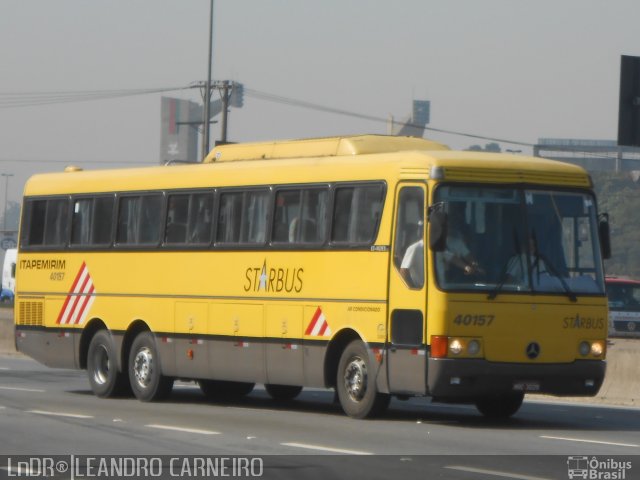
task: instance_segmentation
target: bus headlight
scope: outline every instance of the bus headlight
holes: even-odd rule
[[[454,355],[459,355],[463,350],[463,345],[461,341],[457,339],[452,339],[449,345],[449,351]]]
[[[590,346],[589,342],[584,341],[580,343],[579,347],[579,351],[580,355],[585,356],[586,356],[590,353],[591,349],[591,344]]]
[[[474,340],[469,341],[467,348],[467,353],[472,356],[475,356],[479,354],[481,349],[480,348],[480,343],[478,340],[472,339]]]
[[[579,354],[584,357],[590,356],[593,357],[602,357],[605,350],[604,341],[582,341],[579,345]]]
[[[591,344],[591,354],[596,357],[601,357],[604,353],[604,343],[600,341],[596,341]]]
[[[479,357],[482,353],[482,348],[481,339],[477,338],[455,337],[450,337],[448,343],[448,352],[450,356],[461,357]]]

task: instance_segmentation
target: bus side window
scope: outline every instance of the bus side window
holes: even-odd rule
[[[113,213],[115,202],[114,196],[109,196],[107,197],[98,197],[94,199],[91,227],[91,238],[90,243],[93,245],[109,245],[112,241],[113,221]]]
[[[44,241],[44,232],[47,200],[33,200],[26,202],[24,216],[28,223],[28,227],[25,231],[24,245],[33,246],[43,245]]]
[[[147,245],[158,243],[160,239],[160,232],[162,205],[162,195],[158,195],[131,196],[121,197],[118,215],[118,224],[116,238],[117,243],[123,244],[138,245],[146,244]]]
[[[251,190],[245,193],[243,202],[240,243],[249,244],[260,244],[264,243],[266,239],[267,221],[269,206],[269,192],[266,190]]]
[[[242,192],[223,192],[220,196],[220,206],[218,216],[217,236],[216,241],[219,243],[236,243],[239,241],[240,227],[240,223],[242,211]]]
[[[204,193],[202,194],[192,194],[189,208],[188,231],[188,243],[195,244],[209,244],[211,240],[211,233],[213,218],[213,193]]]
[[[424,193],[420,187],[404,187],[400,192],[398,206],[394,250],[394,264],[410,288],[421,288],[424,284],[424,269],[425,265],[424,258]]]
[[[369,185],[364,185],[340,187],[336,188],[335,194],[331,240],[335,243],[344,243],[364,245],[374,243],[379,222],[382,205],[384,189],[381,184]]]
[[[68,216],[69,203],[67,199],[47,200],[47,210],[44,235],[44,245],[61,245],[65,244],[67,240]]]
[[[91,223],[91,212],[93,204],[93,199],[78,199],[74,201],[72,220],[71,245],[87,245],[90,243]]]
[[[300,213],[301,192],[298,188],[294,190],[281,190],[277,192],[274,219],[272,239],[274,243],[294,243],[297,232]]]
[[[187,233],[187,225],[190,195],[186,194],[170,195],[168,199],[167,215],[164,242],[170,244],[186,243]]]

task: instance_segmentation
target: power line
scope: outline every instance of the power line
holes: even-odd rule
[[[49,160],[27,159],[0,159],[0,164],[5,163],[30,164],[48,164],[48,163],[69,165],[70,164],[104,164],[111,165],[115,164],[136,166],[139,165],[158,165],[158,161],[143,161],[101,160]]]
[[[30,92],[0,92],[0,109],[19,108],[46,105],[104,100],[185,90],[196,88],[200,88],[200,84],[195,82],[188,86],[156,88],[98,90],[84,91],[52,91]],[[269,93],[244,87],[244,91],[253,98],[295,107],[350,117],[380,123],[387,124],[388,118],[351,111]],[[532,148],[536,145],[526,142],[463,132],[452,130],[407,123],[408,126],[438,133]],[[615,155],[603,153],[573,151],[573,153],[583,153],[584,156],[602,158],[616,158]],[[99,161],[97,162],[82,162],[85,163],[122,163],[120,162]],[[49,163],[46,161],[31,161],[38,163]],[[55,161],[51,163],[65,163],[66,161]],[[11,160],[0,160],[0,162],[10,162]]]
[[[134,96],[154,94],[188,89],[193,87],[188,86],[186,87],[168,87],[160,88],[104,90],[82,91],[53,91],[31,92],[0,92],[0,109],[21,108],[26,107],[67,103],[72,103],[129,97]]]
[[[372,115],[363,114],[317,104],[305,101],[288,98],[251,89],[245,88],[245,92],[252,97],[273,102],[330,113],[353,117],[380,123],[387,123],[388,119]],[[407,125],[410,126],[440,133],[466,137],[516,145],[529,147],[533,147],[535,144],[525,142],[498,138],[443,129],[408,123]]]

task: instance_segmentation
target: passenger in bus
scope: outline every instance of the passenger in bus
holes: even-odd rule
[[[297,216],[290,222],[288,234],[289,243],[302,242],[315,242],[317,235],[316,223],[309,219],[304,219],[300,220]]]
[[[423,226],[423,222],[421,220],[413,226],[413,231],[411,234],[414,240],[407,248],[403,257],[400,268],[400,272],[407,284],[413,288],[421,288],[424,284],[424,249]]]
[[[529,237],[526,248],[521,252],[514,255],[508,260],[507,279],[512,282],[523,283],[527,283],[527,272],[531,271],[535,283],[539,283],[539,278],[541,274],[549,273],[549,271],[545,262],[537,253],[536,243],[533,237]]]

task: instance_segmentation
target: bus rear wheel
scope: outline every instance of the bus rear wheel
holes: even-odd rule
[[[491,396],[484,397],[477,399],[475,403],[476,407],[486,418],[499,420],[502,419],[507,419],[516,413],[522,405],[524,397],[524,393],[520,392]]]
[[[298,396],[302,392],[303,387],[299,386],[281,385],[271,384],[265,384],[265,389],[270,396],[275,400],[280,401],[287,401],[292,400]]]
[[[390,401],[390,395],[378,392],[369,355],[365,344],[359,340],[354,340],[344,349],[339,362],[336,383],[336,389],[341,406],[346,414],[353,418],[364,418],[377,416],[386,410]]]
[[[142,401],[152,401],[164,399],[170,394],[173,386],[173,378],[162,375],[160,365],[160,360],[156,345],[155,340],[151,332],[146,331],[139,334],[134,340],[130,350],[128,367],[131,387],[136,398]]]
[[[128,376],[126,371],[118,371],[116,349],[112,338],[108,331],[104,330],[99,330],[93,337],[88,348],[87,365],[87,371],[89,380],[92,390],[96,396],[103,398],[107,398],[130,393]]]

